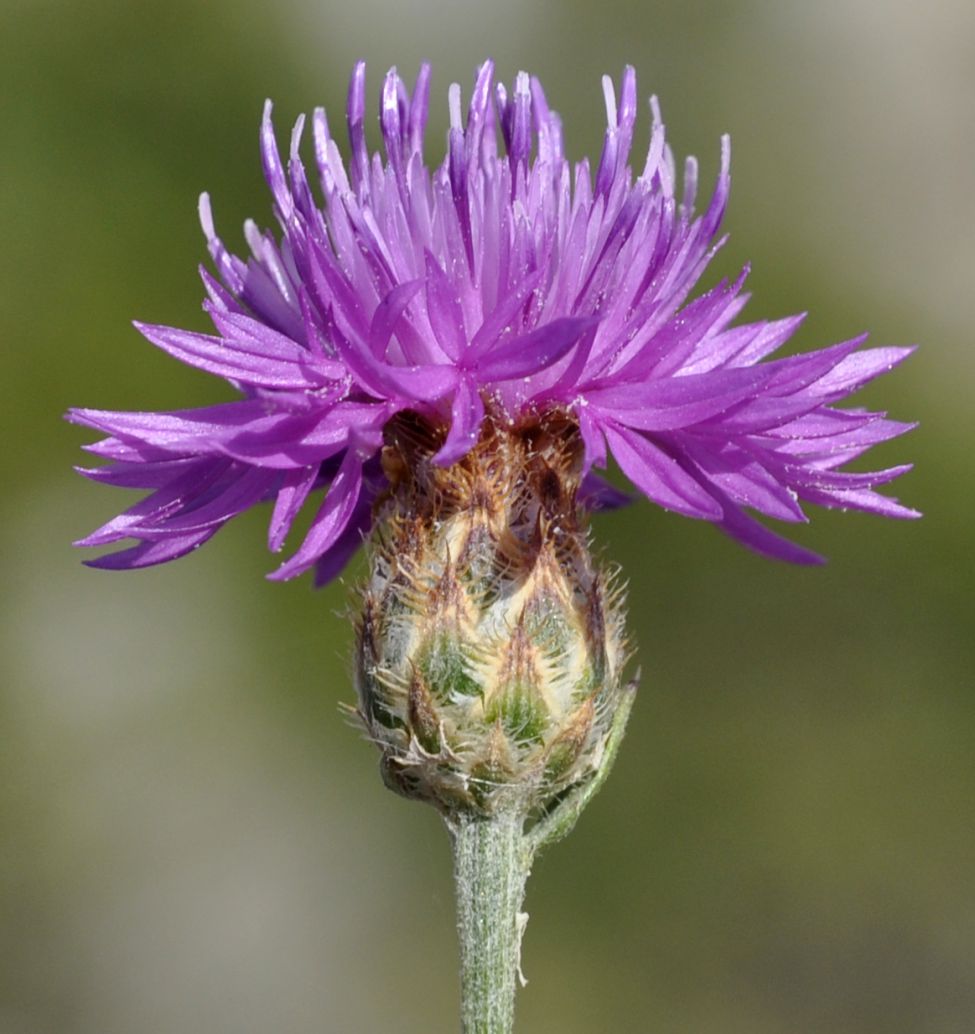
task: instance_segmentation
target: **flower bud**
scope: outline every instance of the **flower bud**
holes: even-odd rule
[[[557,411],[510,426],[495,418],[487,419],[477,445],[454,465],[445,468],[433,462],[442,434],[414,413],[400,414],[386,428],[383,467],[391,487],[378,506],[370,554],[371,569],[359,612],[356,675],[361,720],[382,752],[382,770],[387,784],[406,796],[428,801],[445,813],[489,816],[507,808],[538,816],[569,789],[593,777],[599,770],[615,709],[622,696],[621,671],[626,659],[621,594],[595,566],[588,549],[585,516],[577,502],[583,445],[576,424]]]

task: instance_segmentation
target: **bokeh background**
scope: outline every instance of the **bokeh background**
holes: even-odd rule
[[[130,318],[204,328],[195,264],[206,256],[194,211],[198,191],[210,189],[223,236],[236,247],[243,218],[270,219],[256,143],[262,100],[274,97],[280,133],[318,102],[340,112],[353,59],[369,60],[371,96],[391,63],[411,77],[424,56],[436,67],[430,149],[446,130],[446,86],[491,53],[506,80],[522,67],[538,73],[565,122],[572,157],[598,149],[603,117],[599,74],[635,64],[643,93],[658,92],[677,154],[696,153],[713,176],[721,131],[734,137],[731,241],[707,282],[751,259],[754,319],[810,310],[796,346],[814,348],[870,328],[877,343],[923,343],[910,362],[863,394],[863,402],[923,425],[877,458],[918,465],[896,488],[927,516],[913,525],[821,511],[800,538],[832,558],[824,570],[796,570],[751,556],[706,526],[642,506],[595,521],[598,542],[626,570],[644,686],[615,774],[570,839],[539,859],[529,892],[519,1030],[675,1034],[969,1034],[975,1027],[975,716],[972,533],[975,9],[968,0],[824,0],[818,4],[759,0],[497,0],[486,2],[255,0],[0,1],[0,317],[3,337],[2,684],[0,691],[0,1030],[3,1034],[440,1033],[456,1029],[455,951],[448,842],[435,814],[383,790],[372,750],[341,720],[338,703],[351,700],[346,588],[265,583],[264,513],[247,516],[179,564],[124,576],[87,570],[68,544],[117,510],[121,496],[71,473],[87,434],[60,421],[67,405],[172,409],[226,398],[224,386],[167,358],[136,335]]]

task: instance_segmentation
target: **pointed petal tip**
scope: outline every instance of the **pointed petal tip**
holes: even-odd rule
[[[109,565],[103,562],[104,558],[86,558],[81,561],[83,566],[93,569],[100,570],[115,570],[119,568],[109,566]]]
[[[265,574],[265,579],[272,582],[285,582],[300,576],[313,567],[319,558],[304,562],[296,562],[297,557],[293,556],[283,562],[275,569]]]
[[[107,411],[84,407],[70,407],[63,415],[63,419],[67,422],[73,424],[87,426],[93,426],[93,422],[110,415],[110,411]]]
[[[828,557],[808,549],[780,536],[770,533],[775,536],[776,544],[771,548],[763,544],[755,545],[735,536],[745,547],[765,558],[782,563],[806,567],[820,567],[828,564]]]
[[[73,465],[72,468],[75,472],[89,480],[101,481],[105,472],[112,469],[112,465],[105,465],[97,467],[87,467],[79,465]],[[80,540],[71,544],[78,546],[82,544]]]
[[[487,89],[494,75],[495,63],[493,59],[488,57],[477,67],[475,75],[475,92]]]
[[[438,467],[447,468],[461,460],[470,450],[476,442],[466,443],[445,444],[441,449],[430,458],[430,462]]]

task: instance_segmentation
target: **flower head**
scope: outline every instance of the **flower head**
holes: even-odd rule
[[[594,508],[620,499],[595,473],[612,456],[637,490],[666,509],[711,522],[759,553],[800,563],[819,559],[769,530],[745,510],[789,522],[805,521],[800,501],[908,518],[917,513],[873,491],[909,468],[903,466],[863,474],[839,469],[874,445],[911,428],[862,409],[836,408],[848,395],[907,356],[908,348],[861,349],[862,336],[816,352],[769,360],[796,330],[801,317],[740,324],[745,273],[687,301],[713,253],[729,190],[729,142],[723,139],[717,184],[703,212],[696,215],[697,165],[686,160],[681,191],[655,99],[648,151],[638,176],[629,163],[638,107],[635,73],[626,68],[619,92],[604,78],[607,128],[597,169],[565,159],[560,118],[549,108],[539,82],[520,72],[509,94],[486,62],[477,73],[465,120],[458,85],[448,90],[450,125],[445,158],[432,170],[423,158],[430,71],[422,66],[411,94],[393,69],[384,80],[379,115],[385,156],[366,149],[365,65],[354,69],[346,108],[351,159],[344,163],[323,109],[311,119],[318,197],[299,152],[306,121],[297,120],[286,164],[280,154],[266,105],[260,147],[280,232],[244,227],[251,254],[239,259],[216,234],[206,194],[199,211],[217,276],[201,269],[215,335],[137,323],[148,340],[188,364],[225,378],[241,393],[238,400],[205,408],[156,413],[73,410],[68,418],[108,434],[89,451],[112,462],[82,473],[109,484],[150,490],[149,495],[79,543],[93,547],[135,538],[137,545],[91,561],[95,567],[136,568],[173,559],[198,547],[238,513],[271,500],[269,546],[280,551],[295,517],[312,495],[323,497],[302,543],[271,577],[284,580],[314,567],[319,583],[336,576],[371,526],[376,502],[391,486],[380,457],[398,414],[413,414],[429,432],[431,464],[447,469],[467,456],[489,430],[564,416],[581,443],[579,500]]]

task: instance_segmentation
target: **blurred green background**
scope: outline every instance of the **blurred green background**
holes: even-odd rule
[[[506,81],[521,67],[537,72],[564,120],[572,157],[598,149],[603,118],[599,74],[635,64],[643,93],[658,92],[676,153],[697,153],[711,178],[721,131],[734,137],[731,242],[707,282],[751,259],[754,319],[810,310],[797,347],[818,347],[870,328],[877,343],[923,343],[918,355],[862,398],[922,428],[880,451],[879,461],[918,463],[896,488],[927,517],[914,525],[820,511],[800,539],[831,557],[824,570],[795,570],[754,557],[705,526],[643,506],[596,520],[597,541],[626,571],[644,684],[616,772],[570,840],[541,857],[529,889],[520,1031],[757,1034],[969,1034],[975,1027],[975,737],[972,532],[973,353],[975,8],[966,0],[826,0],[822,3],[539,0],[438,3],[198,0],[3,1],[0,5],[1,251],[4,447],[0,835],[0,1033],[7,1034],[145,1034],[449,1032],[456,1029],[455,951],[448,842],[435,814],[383,790],[372,749],[341,721],[337,704],[351,699],[345,588],[265,583],[264,513],[250,514],[179,564],[124,576],[86,570],[69,544],[120,508],[123,496],[72,474],[87,434],[60,421],[65,407],[178,408],[226,398],[226,387],[154,350],[128,325],[131,318],[204,328],[195,266],[206,254],[194,213],[198,191],[210,189],[222,235],[239,251],[242,219],[270,220],[256,143],[262,101],[273,96],[282,137],[297,114],[323,102],[337,121],[353,59],[367,58],[373,103],[382,72],[394,62],[411,78],[423,56],[435,64],[430,154],[446,128],[446,86],[491,53]]]

